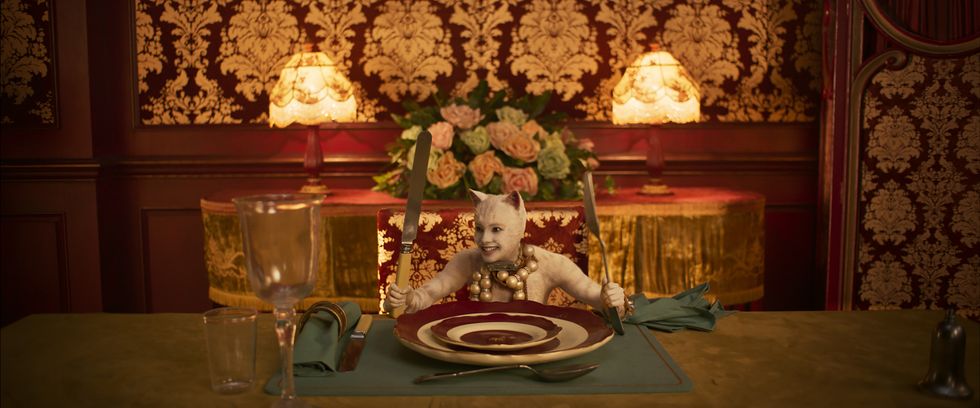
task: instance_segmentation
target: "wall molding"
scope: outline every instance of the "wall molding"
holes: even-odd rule
[[[56,254],[58,268],[57,272],[58,290],[58,311],[66,313],[72,311],[71,280],[70,264],[68,257],[68,249],[67,214],[63,212],[39,212],[35,213],[27,212],[4,214],[0,216],[7,222],[22,222],[43,223],[52,227],[54,231],[57,249]]]
[[[92,180],[97,179],[102,169],[102,165],[94,160],[59,160],[38,159],[34,160],[4,160],[0,166],[0,180],[6,181],[29,180]]]
[[[179,207],[181,208],[165,208],[143,207],[139,209],[139,233],[140,245],[139,262],[141,269],[140,273],[143,298],[143,310],[148,313],[153,313],[153,288],[152,281],[153,273],[151,269],[151,255],[153,246],[151,242],[150,227],[150,222],[152,217],[163,214],[194,215],[199,215],[201,210],[197,208]],[[201,247],[201,251],[205,250]]]

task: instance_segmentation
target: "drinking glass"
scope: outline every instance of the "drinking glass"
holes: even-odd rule
[[[212,389],[220,394],[231,394],[247,391],[252,385],[255,376],[256,346],[256,309],[232,307],[223,307],[209,310],[203,314],[203,319],[208,356],[209,370]]]
[[[281,397],[272,407],[309,407],[310,405],[296,398],[293,375],[293,348],[295,335],[294,306],[311,293],[315,285],[318,262],[320,211],[323,195],[309,194],[270,194],[233,198],[239,216],[246,267],[252,289],[259,298],[274,305],[275,328],[280,348],[282,367],[282,386]]]

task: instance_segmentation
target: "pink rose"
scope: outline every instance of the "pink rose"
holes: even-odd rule
[[[454,126],[461,129],[466,130],[476,126],[484,118],[479,109],[475,109],[465,105],[450,105],[440,109],[440,113],[444,119]]]
[[[526,192],[532,196],[536,195],[538,190],[538,178],[533,168],[513,168],[505,167],[503,170],[503,189],[504,193],[510,193],[516,191],[522,191]]]
[[[476,156],[469,164],[468,168],[472,173],[479,187],[484,187],[491,181],[495,173],[499,174],[503,172],[504,167],[500,159],[494,153],[494,151],[488,151]]]
[[[453,126],[449,123],[444,121],[431,125],[428,129],[432,136],[432,147],[443,150],[449,149],[452,145],[454,134]]]
[[[506,140],[501,147],[501,148],[505,153],[514,158],[526,162],[532,162],[536,160],[541,149],[541,147],[539,143],[529,136],[522,134],[514,136]]]
[[[586,159],[586,164],[585,162],[586,167],[590,170],[594,170],[598,168],[600,164],[598,160],[592,157],[590,157]]]
[[[532,136],[532,137],[537,136],[540,138],[544,138],[548,135],[547,131],[542,127],[534,120],[530,120],[521,127],[521,129],[525,135]]]
[[[594,148],[594,142],[587,138],[583,138],[578,140],[577,148],[578,147],[580,149],[591,152]]]
[[[447,152],[437,159],[435,166],[428,169],[427,174],[427,180],[434,185],[441,189],[449,187],[457,183],[466,170],[466,166],[455,159],[451,152]]]
[[[509,122],[504,122],[495,122],[491,123],[486,126],[489,136],[491,144],[497,149],[501,149],[505,142],[509,139],[515,136],[520,135],[521,131],[513,124]]]

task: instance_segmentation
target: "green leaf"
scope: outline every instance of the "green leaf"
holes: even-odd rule
[[[399,115],[395,114],[392,114],[391,116],[394,122],[404,129],[410,128],[414,124],[409,119],[404,116]]]
[[[532,96],[529,103],[529,110],[528,112],[529,118],[534,118],[538,116],[543,113],[548,104],[550,100],[551,95],[551,91],[548,91],[543,94]]]
[[[522,96],[513,101],[512,102],[513,107],[517,108],[526,113],[530,112],[530,103],[528,95],[522,95]]]
[[[431,125],[438,121],[437,117],[433,113],[434,108],[430,109],[421,109],[416,111],[411,114],[412,123],[420,126],[424,129],[426,129]]]
[[[466,187],[465,182],[463,178],[460,178],[460,181],[455,184],[452,188],[452,194],[451,198],[456,199],[461,198],[465,195]]]
[[[555,131],[561,128],[563,123],[565,123],[567,118],[567,114],[563,112],[548,112],[537,117],[536,120],[541,126],[550,131]]]
[[[489,88],[488,84],[486,80],[481,80],[475,88],[469,93],[468,98],[470,106],[476,105],[478,106],[479,102],[483,101],[489,93]]]
[[[500,108],[504,106],[504,100],[506,97],[506,91],[497,91],[494,95],[487,105],[486,105],[489,110],[489,112],[484,111],[485,114],[489,114],[491,113],[495,115],[495,110]]]
[[[405,197],[407,194],[408,183],[407,182],[404,182],[397,184],[395,188],[391,191],[392,195],[396,197]]]
[[[493,194],[500,194],[502,191],[502,177],[499,175],[495,175],[488,184],[485,191],[482,192]]]
[[[555,188],[553,184],[549,182],[539,184],[539,194],[543,200],[547,201],[551,201],[555,199]]]
[[[467,189],[477,189],[474,177],[473,178],[472,172],[468,171],[467,170],[462,178],[463,182],[463,186]]]
[[[610,175],[606,175],[604,180],[604,184],[608,191],[610,195],[615,195],[616,193],[616,188],[614,179]]]
[[[580,192],[577,186],[577,183],[570,179],[564,179],[561,183],[559,191],[560,197],[567,199],[572,198],[577,198],[580,196]]]
[[[416,100],[412,99],[406,99],[402,104],[403,108],[407,111],[405,112],[411,112],[416,111],[422,108],[418,102]]]
[[[443,107],[448,105],[447,102],[448,97],[443,90],[439,89],[434,95],[433,93],[433,98],[438,107]]]

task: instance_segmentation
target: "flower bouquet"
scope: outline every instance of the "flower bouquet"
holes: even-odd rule
[[[573,133],[562,126],[565,114],[545,111],[551,93],[513,98],[502,90],[491,94],[486,83],[482,82],[466,96],[449,99],[438,95],[434,97],[434,106],[422,106],[415,102],[405,102],[406,116],[392,115],[393,120],[404,129],[400,136],[389,148],[391,163],[382,174],[375,176],[375,191],[384,191],[401,198],[408,191],[408,179],[413,163],[416,140],[423,129],[428,129],[432,138],[424,197],[432,199],[462,199],[470,188],[492,194],[519,192],[525,200],[576,199],[582,197],[582,173],[598,167],[599,163],[593,151],[593,143],[587,139],[577,139]]]

